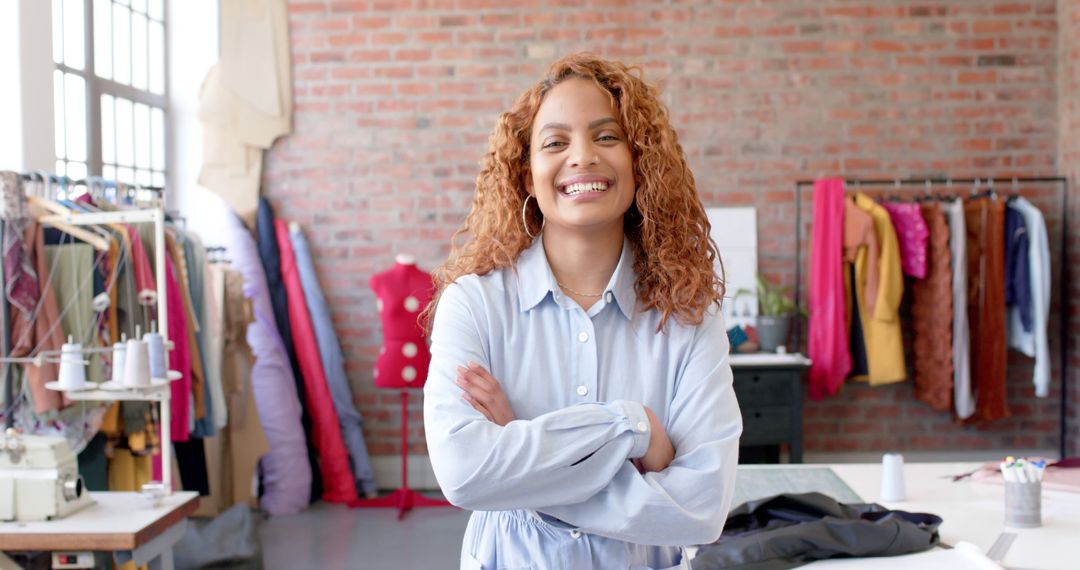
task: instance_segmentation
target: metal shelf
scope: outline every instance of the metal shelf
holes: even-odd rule
[[[105,390],[99,389],[63,392],[68,399],[74,401],[150,401],[161,402],[167,400],[171,396],[169,384],[140,389],[112,390]]]

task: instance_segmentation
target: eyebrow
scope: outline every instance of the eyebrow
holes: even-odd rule
[[[588,130],[591,130],[611,122],[617,122],[614,117],[607,117],[595,120],[589,123]],[[567,124],[563,123],[548,123],[541,128],[539,132],[550,129],[564,130],[568,131],[572,128]]]

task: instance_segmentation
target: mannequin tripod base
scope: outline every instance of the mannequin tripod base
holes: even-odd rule
[[[407,488],[402,488],[394,491],[390,494],[372,499],[359,499],[349,504],[352,508],[398,508],[398,520],[402,519],[406,513],[414,508],[445,507],[454,505],[444,500],[433,499]]]
[[[407,389],[401,389],[401,411],[402,425],[401,429],[402,471],[402,487],[385,496],[369,499],[358,499],[349,503],[351,508],[398,508],[398,520],[402,519],[406,512],[414,508],[441,507],[453,507],[450,502],[443,500],[430,498],[414,491],[408,487],[408,472],[407,468],[408,452],[407,438],[408,430],[407,422],[408,402],[408,393]]]

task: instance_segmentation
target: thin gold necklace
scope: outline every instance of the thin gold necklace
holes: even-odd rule
[[[576,291],[565,285],[557,281],[557,284],[562,288],[569,292],[579,296],[585,297],[598,298],[602,296],[603,292],[595,294],[584,293]]]

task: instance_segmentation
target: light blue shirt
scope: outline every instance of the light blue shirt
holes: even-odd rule
[[[634,255],[628,241],[603,296],[587,311],[559,291],[540,238],[518,258],[516,268],[462,277],[446,288],[439,302],[432,331],[432,359],[425,390],[424,415],[429,454],[438,482],[450,502],[474,511],[464,537],[461,568],[690,568],[681,546],[714,542],[721,533],[733,492],[742,422],[733,387],[726,330],[719,311],[711,309],[700,326],[685,326],[671,319],[666,333],[658,333],[659,312],[636,310]],[[457,366],[477,361],[498,379],[518,419],[502,427],[491,422],[462,399],[462,391],[455,383]],[[663,472],[640,474],[629,460],[645,454],[651,433],[643,406],[649,406],[664,423],[677,455]]]

